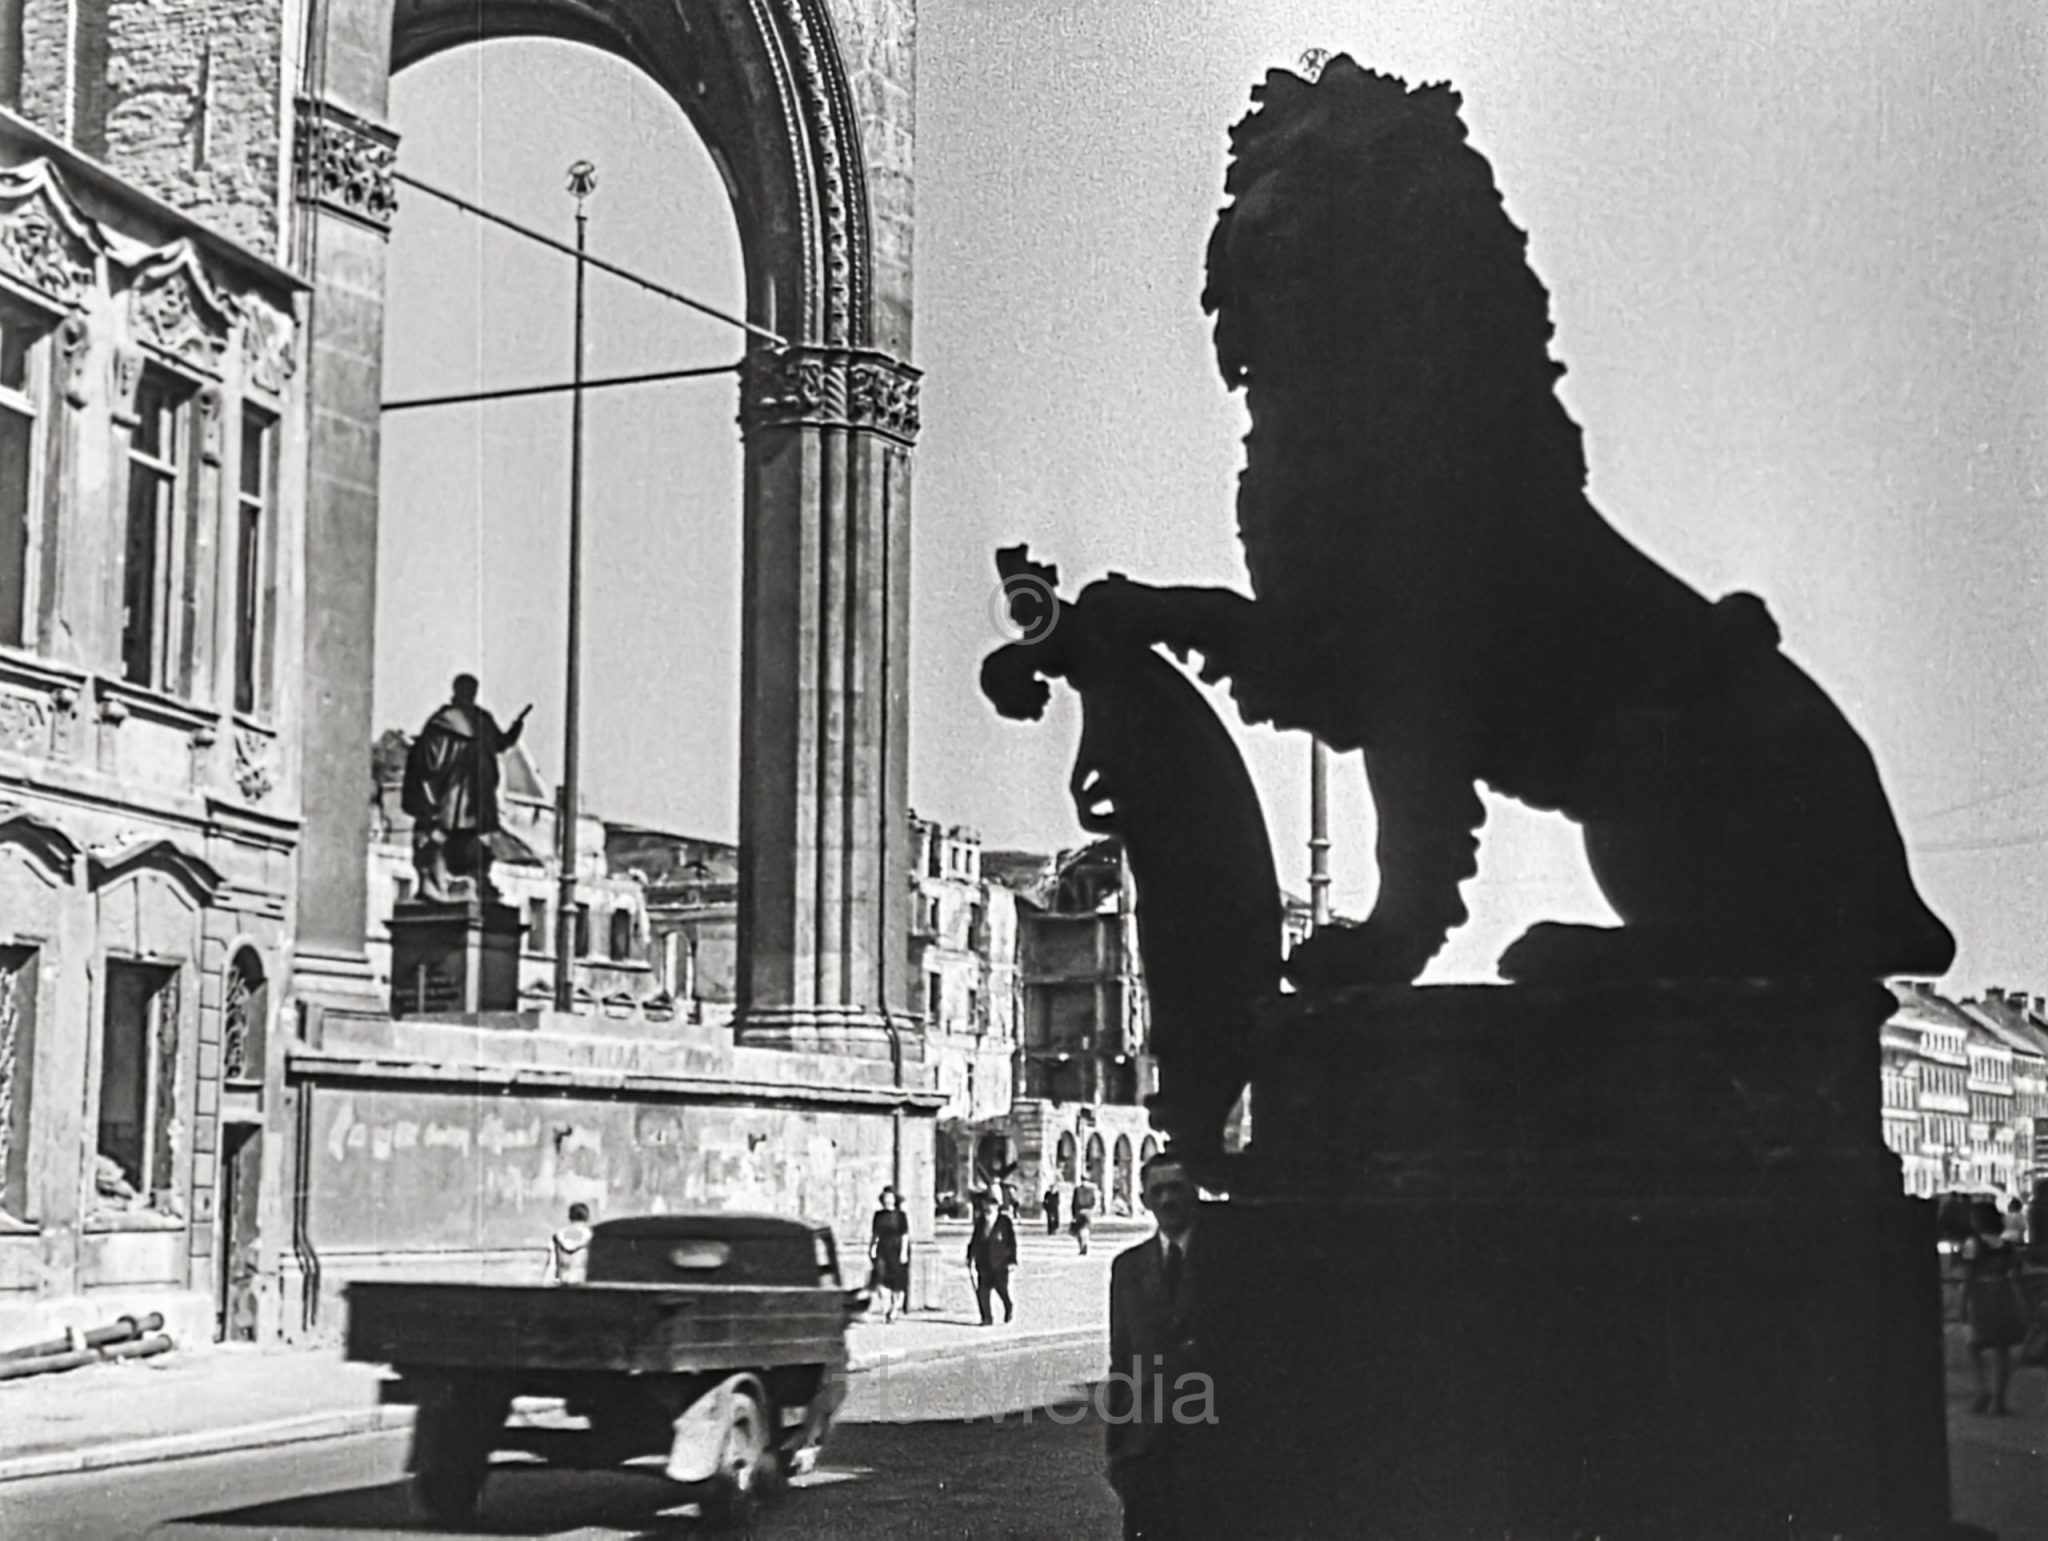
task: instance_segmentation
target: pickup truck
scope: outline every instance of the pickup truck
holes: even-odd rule
[[[615,1219],[593,1227],[583,1283],[523,1286],[364,1280],[347,1285],[346,1358],[393,1367],[383,1400],[417,1404],[410,1466],[414,1495],[431,1519],[453,1525],[474,1516],[494,1450],[519,1449],[561,1465],[601,1468],[663,1457],[662,1468],[716,1527],[743,1527],[758,1502],[778,1494],[787,1475],[810,1470],[846,1391],[846,1326],[868,1304],[865,1292],[843,1287],[832,1232],[821,1225],[772,1215],[703,1212]],[[559,1400],[559,1418],[507,1426],[515,1397]]]

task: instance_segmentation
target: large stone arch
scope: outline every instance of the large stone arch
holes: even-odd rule
[[[651,5],[633,0],[395,0],[392,54],[393,73],[449,48],[500,37],[549,37],[586,44],[626,59],[664,89],[696,128],[726,180],[746,253],[749,320],[791,338],[860,349],[873,341],[873,278],[865,167],[852,95],[829,16],[820,0],[721,0],[689,7]]]
[[[788,340],[782,348],[750,343],[739,395],[745,454],[741,749],[740,1032],[755,1042],[889,1053],[906,999],[907,949],[900,877],[906,856],[909,452],[917,432],[917,372],[911,368],[912,0],[315,0],[297,139],[300,256],[313,280],[309,384],[315,411],[308,507],[307,727],[302,748],[307,815],[294,986],[305,995],[348,989],[361,975],[368,803],[355,793],[371,736],[378,361],[361,344],[381,334],[383,244],[398,193],[391,172],[402,152],[383,121],[391,72],[443,50],[493,37],[554,37],[604,49],[640,68],[677,102],[721,166],[742,238],[750,320]]]

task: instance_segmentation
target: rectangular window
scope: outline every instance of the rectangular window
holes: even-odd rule
[[[536,953],[553,953],[553,943],[550,929],[548,901],[543,897],[528,900],[527,911],[527,933],[524,950]]]
[[[235,551],[236,579],[234,708],[250,714],[268,710],[270,704],[275,598],[275,420],[265,413],[246,408],[242,414],[240,468],[236,508]]]
[[[29,1117],[36,1010],[37,952],[32,948],[0,947],[0,1214],[20,1222],[30,1219],[28,1187]]]
[[[168,1212],[175,1207],[172,1131],[176,1112],[178,1045],[178,994],[176,970],[113,961],[107,967],[99,1081],[95,1207],[101,1210],[152,1209]]]
[[[162,690],[182,689],[187,682],[173,662],[181,656],[176,643],[179,619],[176,601],[187,586],[179,582],[180,537],[188,523],[191,391],[167,375],[146,368],[136,392],[137,422],[132,431],[129,455],[129,488],[123,574],[122,676],[131,683]]]
[[[943,978],[937,974],[929,974],[927,978],[927,1013],[928,1025],[933,1028],[940,1026],[943,1004]]]
[[[41,508],[41,374],[48,323],[22,309],[0,305],[0,642],[24,646],[34,640],[29,590]]]
[[[574,957],[585,958],[591,956],[592,939],[591,908],[588,904],[580,903],[575,906],[573,918],[574,932]]]

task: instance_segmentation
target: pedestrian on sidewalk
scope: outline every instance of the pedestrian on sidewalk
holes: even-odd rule
[[[2018,1251],[2003,1237],[2004,1222],[1995,1201],[1983,1200],[1974,1205],[1973,1218],[1977,1233],[1964,1245],[1965,1307],[1978,1391],[1973,1411],[2009,1416],[2007,1398],[2012,1366],[2012,1349],[2026,1339],[2027,1306],[2021,1291]],[[1986,1351],[1992,1354],[1996,1379],[1987,1380]]]
[[[993,1325],[991,1295],[1002,1300],[1006,1324],[1014,1319],[1014,1307],[1009,1289],[1009,1276],[1018,1259],[1017,1239],[1006,1198],[977,1195],[973,1230],[967,1246],[966,1259],[973,1281],[982,1326]]]
[[[1070,1229],[1076,1240],[1079,1254],[1084,1255],[1088,1254],[1094,1213],[1098,1200],[1097,1191],[1091,1183],[1081,1182],[1074,1188]]]
[[[1043,1204],[1048,1236],[1056,1236],[1060,1227],[1061,1205],[1061,1194],[1059,1182],[1055,1179],[1047,1188],[1043,1197]]]
[[[545,1283],[563,1285],[584,1283],[587,1275],[588,1251],[592,1237],[589,1206],[580,1202],[569,1205],[568,1222],[551,1235]]]
[[[870,1288],[880,1290],[887,1296],[884,1323],[892,1322],[898,1309],[907,1309],[910,1240],[908,1216],[902,1211],[900,1196],[893,1187],[885,1187],[880,1194],[880,1205],[872,1220],[869,1253],[870,1265]]]
[[[1189,1448],[1189,1426],[1182,1421],[1178,1397],[1170,1404],[1157,1388],[1183,1391],[1185,1382],[1198,1377],[1196,1280],[1189,1268],[1197,1216],[1197,1189],[1179,1157],[1163,1151],[1144,1162],[1140,1174],[1142,1201],[1157,1221],[1157,1234],[1118,1254],[1112,1265],[1110,1288],[1110,1367],[1102,1416],[1105,1427],[1108,1477],[1123,1503],[1123,1535],[1127,1541],[1178,1541],[1193,1531],[1190,1493],[1196,1484],[1198,1455]]]

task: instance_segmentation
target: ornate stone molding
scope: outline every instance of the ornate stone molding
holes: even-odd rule
[[[65,401],[73,408],[83,408],[89,400],[89,379],[87,364],[92,355],[91,330],[83,314],[74,312],[57,328],[56,339],[61,362],[59,372]]]
[[[914,444],[920,426],[918,402],[920,371],[879,351],[830,347],[793,347],[785,349],[757,348],[748,353],[742,375],[742,428],[749,434],[769,428],[796,426],[840,427],[873,432],[907,445]]]
[[[398,135],[327,102],[301,97],[297,106],[296,194],[301,200],[332,211],[387,235],[398,203],[394,174]]]
[[[244,729],[236,732],[234,739],[234,778],[236,786],[245,800],[252,803],[260,802],[275,787],[275,745],[268,735]]]
[[[218,468],[224,461],[223,394],[218,387],[208,386],[197,393],[196,401],[199,411],[200,440],[202,460],[206,465]]]
[[[51,753],[56,708],[47,695],[0,689],[0,750],[15,754],[43,758]]]
[[[80,306],[96,284],[98,265],[108,246],[94,222],[78,210],[49,160],[40,159],[0,170],[0,273],[66,310]]]
[[[242,351],[245,379],[250,385],[274,396],[283,396],[296,369],[295,326],[292,317],[253,295],[244,295],[239,304],[242,323]]]
[[[211,280],[190,240],[181,240],[141,258],[134,266],[123,300],[131,336],[141,344],[197,370],[217,377],[222,373],[240,307]]]
[[[823,334],[830,342],[841,345],[866,341],[866,254],[854,247],[867,241],[864,179],[843,60],[828,12],[820,0],[776,0],[785,34],[791,39],[803,99],[801,113],[814,163],[822,224]]]

